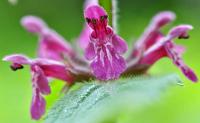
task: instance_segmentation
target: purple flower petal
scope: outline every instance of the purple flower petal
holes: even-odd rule
[[[45,112],[45,109],[46,103],[43,97],[40,95],[39,90],[40,89],[35,88],[37,89],[33,89],[33,94],[31,108],[30,110],[32,119],[36,120],[40,119]]]
[[[119,36],[113,33],[113,31],[108,25],[107,13],[105,11],[102,7],[96,5],[92,6],[91,6],[86,9],[84,14],[89,26],[93,29],[92,33],[90,34],[90,38],[91,40],[89,44],[86,49],[85,55],[87,60],[91,60],[91,62],[90,66],[92,70],[92,72],[97,79],[106,81],[109,80],[116,79],[123,73],[126,68],[126,63],[123,57],[119,55],[126,53],[127,47],[128,47],[124,40]]]
[[[180,25],[178,26],[177,26],[173,28],[169,31],[168,35],[162,38],[159,38],[159,39],[156,43],[146,50],[146,53],[149,52],[153,51],[160,48],[161,47],[167,42],[168,42],[174,39],[175,38],[180,38],[180,36],[182,37],[183,35],[188,37],[188,36],[187,32],[192,29],[193,29],[191,25]]]
[[[167,11],[163,11],[165,12],[161,12],[154,16],[149,25],[145,30],[141,37],[138,39],[131,54],[128,59],[129,60],[130,60],[137,56],[139,51],[140,53],[141,51],[139,50],[146,50],[150,47],[155,44],[162,35],[161,31],[160,33],[160,28],[169,23],[175,19],[175,14],[173,12]]]
[[[101,7],[97,5],[94,5],[90,6],[85,9],[84,16],[86,18],[91,18],[92,20],[92,18],[96,19],[100,19],[101,16],[103,16],[107,15],[106,11]]]
[[[92,31],[89,27],[88,25],[85,25],[78,39],[77,40],[79,46],[83,49],[85,49],[89,43],[90,39],[90,34]]]
[[[55,32],[51,31],[49,31],[48,34],[44,35],[41,36],[39,46],[38,52],[38,56],[41,58],[46,58],[59,61],[63,61],[63,54],[64,54],[70,57],[74,57],[75,56],[75,52],[72,48],[70,44],[65,41],[65,39],[60,36]]]
[[[21,21],[21,25],[30,32],[35,33],[41,34],[48,28],[44,21],[38,17],[34,16],[26,16],[22,18]]]
[[[38,56],[41,58],[47,58],[49,59],[63,61],[63,59],[62,55],[64,54],[69,56],[70,57],[74,57],[75,53],[75,52],[70,44],[61,36],[47,26],[43,20],[38,17],[32,16],[26,16],[24,17],[23,17],[21,22],[23,27],[28,31],[32,33],[37,33],[40,37],[40,41],[38,51]]]
[[[184,74],[186,77],[194,82],[197,82],[198,80],[197,76],[196,75],[193,71],[193,70],[186,66],[184,67],[181,68],[181,69]]]
[[[166,46],[164,46],[168,56],[169,57],[173,60],[173,62],[183,73],[186,77],[194,82],[197,82],[198,81],[197,77],[193,71],[185,64],[180,56],[181,56],[174,48],[174,44],[171,42],[169,42],[164,45]]]
[[[15,71],[23,68],[23,64],[31,64],[31,62],[28,57],[25,56],[20,54],[15,54],[13,55],[5,56],[3,59],[3,61],[8,61],[12,62],[12,65],[10,66],[13,71]]]
[[[167,56],[166,52],[163,48],[159,48],[161,49],[158,49],[148,54],[145,54],[143,58],[141,60],[139,64],[144,64],[153,65],[155,63],[160,59],[166,56]]]
[[[69,83],[70,85],[73,81],[73,77],[64,64],[60,62],[48,59],[40,58],[34,59],[32,60],[27,57],[23,55],[22,55],[14,54],[16,55],[11,55],[7,56],[2,60],[7,61],[8,61],[12,62],[13,66],[12,64],[13,69],[20,69],[20,66],[21,68],[23,64],[27,64],[30,65],[32,76],[32,83],[33,93],[31,109],[31,115],[33,119],[37,120],[41,118],[45,111],[45,101],[41,94],[47,95],[51,93],[50,87],[48,84],[48,79],[47,77],[55,78],[63,80]]]
[[[163,26],[171,22],[172,21],[176,18],[176,16],[173,12],[169,11],[165,11],[161,12],[154,16],[151,23],[151,26],[156,28],[159,29]]]
[[[69,72],[66,68],[65,64],[62,63],[57,61],[48,59],[40,58],[39,58],[32,60],[27,57],[23,55],[17,54],[13,54],[15,55],[10,55],[3,58],[4,61],[8,61],[12,62],[12,65],[13,69],[19,69],[24,66],[21,65],[28,64],[29,64],[33,73],[34,72],[38,75],[42,75],[38,77],[45,82],[43,83],[46,83],[46,79],[43,77],[50,77],[60,79],[66,81],[70,83],[73,81],[73,77],[71,76]],[[48,92],[50,91],[45,91]]]
[[[9,61],[13,63],[22,64],[30,64],[31,62],[28,57],[24,56],[26,55],[16,54],[12,54],[14,55],[9,55],[4,57],[3,60],[4,61]]]
[[[48,81],[43,71],[39,66],[35,65],[34,65],[31,67],[33,75],[32,76],[32,80],[33,84],[34,84],[38,87],[40,92],[43,94],[47,95],[50,94],[51,91],[49,85],[48,86]]]
[[[116,52],[120,54],[124,54],[128,49],[128,47],[126,43],[121,37],[117,35],[113,35],[112,39],[112,43],[115,48]]]
[[[183,53],[184,49],[183,47],[175,44],[172,40],[175,38],[187,38],[188,36],[188,31],[192,29],[192,26],[188,25],[182,25],[174,27],[172,30],[169,31],[168,35],[164,37],[160,37],[157,42],[153,45],[146,51],[145,50],[144,56],[140,62],[142,64],[148,64],[152,65],[153,64],[161,58],[166,57],[166,56],[172,59],[174,64],[183,72],[186,77],[194,82],[198,81],[197,77],[194,73],[183,61],[181,57],[182,53]]]
[[[95,44],[91,42],[90,42],[85,50],[85,56],[87,60],[91,60],[94,59],[95,55],[96,57],[95,45],[94,47]]]
[[[188,38],[188,36],[187,32],[193,29],[194,28],[190,25],[180,25],[178,26],[177,26],[171,29],[168,35],[171,39],[178,37],[179,38]]]
[[[158,13],[156,16],[155,15],[147,28],[146,28],[144,33],[143,34],[136,43],[136,48],[144,47],[143,46],[144,45],[146,46],[144,46],[146,49],[155,43],[155,42],[157,38],[160,34],[160,28],[169,23],[175,19],[175,14],[173,12],[167,11],[166,11]]]
[[[55,78],[66,81],[69,83],[72,83],[73,81],[73,77],[67,69],[67,68],[63,63],[52,60],[46,59],[36,59],[34,62],[34,64],[36,64],[41,68],[45,75],[45,76]]]
[[[126,63],[124,59],[119,55],[115,53],[114,49],[109,46],[108,47],[104,47],[101,49],[99,49],[97,54],[98,54],[94,61],[91,64],[92,72],[93,72],[97,79],[106,81],[108,80],[117,79],[126,68]]]
[[[186,51],[186,48],[184,46],[180,45],[178,45],[174,44],[174,49],[177,51],[175,52],[179,52],[177,53],[181,55]]]

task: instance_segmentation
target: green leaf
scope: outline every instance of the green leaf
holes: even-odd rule
[[[146,105],[150,104],[160,97],[163,91],[167,89],[170,85],[175,85],[180,82],[179,76],[173,74],[168,76],[160,77],[142,77],[126,78],[104,83],[95,82],[91,83],[86,83],[76,90],[71,91],[68,93],[57,102],[49,112],[46,117],[45,120],[46,123],[103,123],[107,122],[111,123],[115,123],[116,118],[118,118],[124,110],[137,110]]]
[[[116,33],[117,31],[117,0],[98,0],[100,6],[102,6],[106,11],[108,15],[109,19],[109,24],[115,31]]]

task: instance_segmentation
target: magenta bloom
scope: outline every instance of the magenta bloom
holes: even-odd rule
[[[124,58],[120,55],[123,54],[127,51],[128,48],[124,40],[119,36],[113,32],[112,28],[108,26],[108,18],[107,14],[104,10],[104,9],[98,6],[92,6],[88,8],[85,11],[84,15],[88,23],[88,24],[93,30],[90,36],[91,41],[89,43],[87,47],[85,52],[85,56],[87,59],[92,61],[91,65],[92,72],[98,79],[103,80],[117,79],[120,75],[121,73],[125,71],[126,67],[126,63]]]
[[[101,81],[105,81],[118,79],[120,76],[127,75],[143,74],[155,63],[162,58],[169,58],[183,73],[187,78],[194,82],[198,82],[198,79],[194,72],[183,62],[182,54],[186,49],[182,46],[178,45],[173,41],[175,38],[182,39],[188,39],[189,37],[188,31],[194,28],[190,25],[180,25],[173,28],[165,36],[160,30],[161,28],[175,19],[175,14],[169,11],[158,13],[151,21],[149,25],[145,30],[145,31],[135,44],[128,57],[123,56],[128,49],[126,42],[120,37],[112,27],[108,25],[108,16],[105,9],[98,5],[98,0],[87,0],[84,7],[85,8],[84,15],[86,22],[82,31],[76,42],[84,52],[84,58],[61,36],[52,29],[48,27],[44,21],[38,17],[32,16],[26,16],[22,18],[21,23],[26,30],[39,36],[38,58],[34,59],[31,59],[23,55],[17,54],[6,56],[2,60],[11,62],[11,69],[15,71],[23,68],[24,65],[29,65],[32,76],[32,88],[33,92],[31,108],[31,115],[33,119],[39,119],[45,112],[45,108],[46,102],[43,96],[51,93],[49,85],[49,78],[56,78],[65,81],[68,86],[76,82],[80,82],[95,78]]]
[[[152,20],[150,24],[140,39],[137,41],[133,51],[128,60],[130,60],[138,55],[138,54],[141,50],[142,49],[144,53],[141,58],[137,64],[137,66],[140,66],[145,65],[147,70],[147,68],[148,68],[155,63],[155,62],[164,57],[167,57],[173,60],[173,63],[184,73],[186,77],[194,82],[198,81],[197,77],[196,76],[192,70],[184,63],[181,57],[183,52],[186,50],[183,46],[177,45],[173,42],[173,39],[177,38],[182,39],[188,39],[189,37],[188,31],[194,28],[190,25],[182,25],[175,27],[169,31],[168,35],[166,36],[165,36],[160,32],[160,28],[175,19],[175,15],[171,12],[162,12],[158,14],[152,19]]]
[[[184,63],[181,57],[181,56],[185,49],[182,46],[178,45],[177,45],[171,40],[178,37],[179,39],[184,38],[182,39],[188,38],[188,36],[187,31],[192,29],[193,27],[189,25],[181,25],[174,28],[169,32],[167,36],[164,37],[161,33],[157,40],[157,43],[156,43],[147,50],[146,50],[144,54],[144,58],[141,59],[140,63],[143,64],[153,64],[158,60],[163,57],[168,57],[173,60],[173,62],[185,75],[189,79],[195,82],[197,81],[197,78],[193,71]]]
[[[66,66],[62,63],[56,61],[45,59],[40,59],[40,58],[32,60],[27,57],[23,55],[11,55],[6,57],[2,60],[12,62],[11,68],[15,71],[23,68],[23,65],[30,65],[30,67],[32,75],[32,88],[33,94],[31,108],[31,112],[30,110],[33,119],[39,119],[45,112],[45,107],[46,103],[44,99],[43,95],[47,95],[51,93],[51,91],[48,82],[48,77],[56,78],[59,79],[63,80],[67,82],[71,83],[73,79],[69,73],[66,69]]]
[[[63,37],[58,34],[53,30],[49,28],[45,22],[39,18],[34,16],[26,16],[22,18],[21,23],[24,28],[28,31],[32,33],[37,34],[39,37],[39,43],[38,53],[38,57],[42,58],[46,58],[56,60],[63,60],[62,55],[63,54],[65,54],[70,57],[74,57],[75,53],[75,52],[71,46]]]

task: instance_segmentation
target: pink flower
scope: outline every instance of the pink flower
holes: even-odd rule
[[[9,55],[11,56],[7,56],[2,60],[12,62],[11,68],[16,71],[16,70],[24,68],[23,67],[23,65],[30,65],[30,67],[32,75],[32,87],[33,93],[31,109],[31,115],[33,119],[39,119],[45,112],[45,107],[46,103],[43,97],[43,95],[49,95],[51,92],[48,82],[48,77],[56,78],[59,79],[63,80],[69,83],[70,85],[73,80],[73,78],[67,70],[65,65],[62,63],[55,61],[47,59],[44,59],[40,58],[32,60],[27,57],[23,55]]]
[[[39,43],[38,53],[38,57],[42,58],[46,58],[54,60],[59,60],[59,61],[63,60],[62,54],[65,54],[72,58],[74,57],[76,53],[75,52],[72,47],[63,37],[58,34],[53,30],[48,27],[43,20],[35,16],[26,16],[22,18],[21,23],[24,28],[28,31],[32,33],[38,34],[40,42]]]
[[[105,10],[99,6],[97,0],[86,0],[84,14],[87,24],[84,24],[84,28],[77,40],[78,45],[85,51],[84,55],[86,59],[82,58],[64,38],[48,27],[46,23],[40,18],[33,16],[25,16],[21,21],[22,26],[28,31],[39,36],[38,58],[34,59],[31,59],[23,55],[17,54],[6,56],[2,60],[12,62],[11,69],[15,71],[23,68],[23,65],[29,65],[32,76],[32,92],[33,92],[31,108],[31,115],[33,119],[40,119],[45,112],[45,107],[46,103],[43,95],[48,95],[51,93],[48,78],[56,78],[65,81],[70,85],[71,85],[75,82],[89,81],[88,80],[96,78],[102,81],[114,80],[120,77],[120,75],[126,75],[143,74],[154,64],[160,59],[165,57],[170,58],[173,62],[183,73],[186,77],[194,82],[198,82],[198,79],[194,72],[184,63],[181,57],[186,48],[177,44],[172,40],[176,38],[185,39],[189,38],[188,31],[194,28],[190,25],[180,25],[172,28],[166,36],[160,31],[161,28],[175,19],[175,14],[169,11],[158,13],[152,20],[149,25],[145,30],[142,36],[137,41],[128,58],[124,58],[122,55],[127,51],[128,47],[125,41],[120,36],[116,34],[114,29],[108,25],[108,16]]]
[[[157,39],[157,43],[156,43],[147,50],[144,53],[144,55],[140,62],[142,64],[148,64],[152,65],[153,64],[158,60],[163,57],[168,57],[173,60],[173,62],[183,73],[186,77],[194,82],[198,81],[197,80],[197,78],[193,71],[184,63],[181,57],[183,52],[184,52],[184,47],[175,44],[172,40],[177,37],[181,39],[182,37],[183,39],[188,38],[188,36],[187,31],[192,29],[193,27],[189,25],[182,25],[175,27],[169,32],[167,36],[163,37],[165,36],[159,35],[161,36]]]
[[[141,38],[137,41],[132,53],[128,59],[128,61],[137,56],[138,54],[141,50],[142,49],[144,53],[140,60],[138,61],[137,66],[141,66],[145,65],[147,69],[156,62],[160,59],[164,57],[167,57],[173,60],[173,62],[183,73],[186,77],[194,82],[198,81],[197,77],[196,76],[192,70],[184,63],[181,57],[181,56],[184,51],[185,50],[183,46],[177,45],[172,41],[173,39],[177,38],[181,39],[185,39],[189,38],[188,31],[192,29],[193,29],[193,27],[189,25],[182,25],[175,27],[169,32],[167,36],[165,36],[160,32],[160,28],[166,24],[174,20],[175,16],[172,12],[161,12],[154,17],[151,22],[147,29],[145,31]]]
[[[135,57],[136,53],[138,53],[141,48],[145,50],[147,49],[154,44],[157,40],[157,39],[160,35],[161,34],[160,29],[162,27],[169,23],[175,19],[175,14],[169,11],[164,11],[166,12],[162,12],[158,13],[156,16],[154,16],[149,25],[145,30],[141,37],[140,37],[134,45],[134,48],[131,55],[129,59]]]
[[[84,15],[87,21],[89,26],[93,29],[92,33],[90,35],[90,39],[91,39],[86,49],[85,53],[85,57],[89,60],[91,61],[90,68],[91,66],[92,72],[96,77],[97,78],[101,80],[106,80],[117,79],[120,75],[120,74],[124,72],[126,68],[126,63],[124,59],[121,55],[125,53],[127,50],[127,46],[125,42],[121,37],[116,34],[114,34],[112,28],[108,26],[108,18],[107,14],[103,8],[99,6],[89,6],[85,11]]]

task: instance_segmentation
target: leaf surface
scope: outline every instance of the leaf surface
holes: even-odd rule
[[[167,88],[173,85],[178,85],[176,84],[181,82],[178,76],[174,74],[160,77],[142,77],[126,78],[113,81],[105,83],[100,83],[96,81],[88,83],[86,83],[79,88],[71,91],[63,96],[50,110],[45,119],[45,123],[104,123],[111,119],[115,121],[108,121],[114,123],[117,118],[123,110],[138,110],[146,105],[150,104],[156,101]]]

